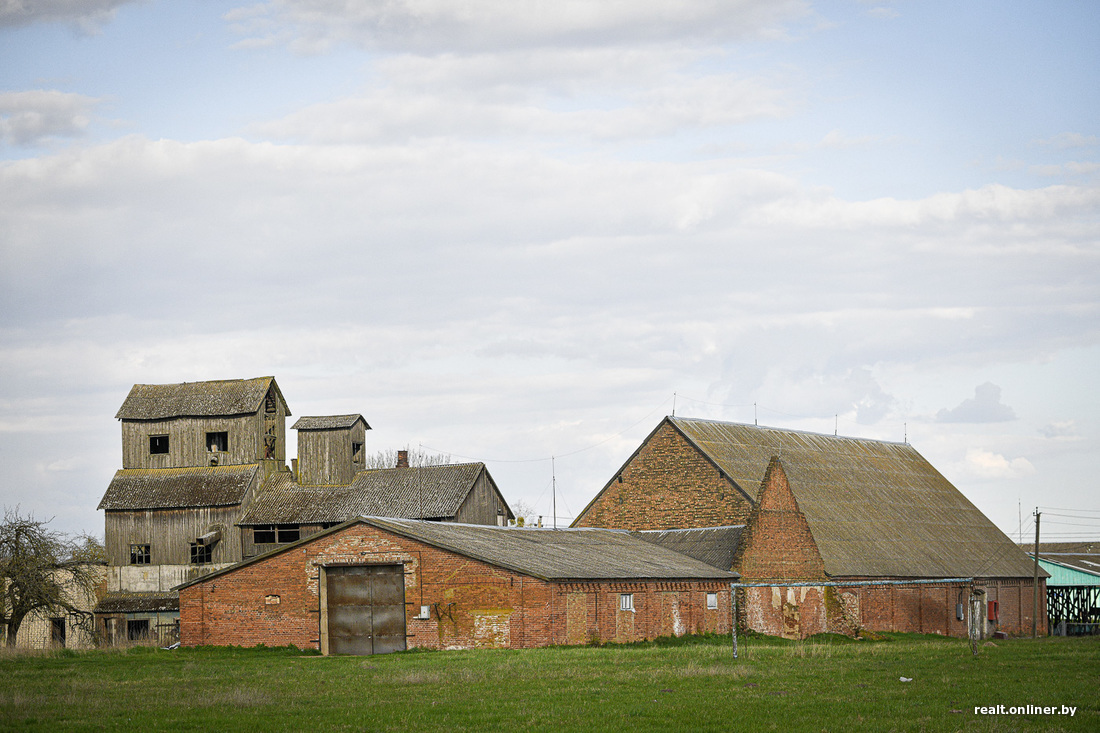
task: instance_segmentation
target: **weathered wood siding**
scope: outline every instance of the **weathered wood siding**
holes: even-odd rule
[[[499,516],[503,516],[505,525],[510,515],[507,507],[488,472],[483,470],[452,521],[459,523],[497,525]],[[498,516],[498,509],[503,514]]]
[[[190,561],[190,544],[214,525],[220,525],[223,537],[212,547],[212,560],[214,564],[235,562],[241,560],[241,530],[236,525],[241,513],[237,506],[133,511],[107,511],[105,522],[105,543],[109,565],[130,565],[130,544],[150,544],[150,565],[188,565]]]
[[[365,469],[365,429],[363,423],[357,421],[352,427],[320,430],[298,430],[299,483],[306,485],[346,485],[351,483],[356,472]],[[359,443],[363,446],[353,458],[353,443]]]
[[[255,463],[268,457],[268,444],[273,442],[271,458],[281,463],[285,461],[285,413],[280,400],[276,402],[277,411],[271,415],[265,415],[263,408],[255,414],[236,416],[198,417],[184,417],[150,421],[126,420],[122,422],[123,468],[171,468],[209,466],[216,456],[218,465],[238,465]],[[211,452],[207,450],[206,437],[208,432],[226,432],[228,436],[227,450],[223,452]],[[169,452],[164,454],[150,454],[150,436],[169,435]],[[265,434],[269,432],[269,442],[265,442]]]

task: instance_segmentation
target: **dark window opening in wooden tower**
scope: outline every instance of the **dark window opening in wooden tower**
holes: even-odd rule
[[[190,543],[190,560],[191,564],[208,564],[212,562],[212,546],[195,543]]]
[[[352,458],[353,462],[358,462],[362,459],[363,455],[363,442],[352,442]]]
[[[151,560],[150,544],[130,544],[131,560],[131,564],[136,565],[150,564]]]
[[[219,432],[206,432],[206,444],[208,452],[226,452],[228,449],[228,431],[221,431]]]
[[[165,454],[169,453],[169,435],[154,435],[149,437],[149,450],[150,454]]]

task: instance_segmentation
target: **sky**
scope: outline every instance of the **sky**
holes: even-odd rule
[[[10,0],[0,3],[0,461],[0,502],[70,532],[103,533],[98,503],[121,460],[120,424],[113,417],[132,385],[275,375],[294,416],[360,412],[369,421],[368,452],[406,447],[486,463],[506,498],[564,526],[582,510],[666,414],[910,443],[1008,534],[1031,539],[1037,506],[1045,540],[1100,539],[1100,3],[1083,1],[535,0],[239,1]]]

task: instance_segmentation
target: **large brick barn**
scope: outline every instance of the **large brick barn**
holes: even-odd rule
[[[1012,634],[1030,633],[1033,613],[1033,562],[909,444],[848,438],[722,422],[668,417],[653,431],[579,516],[573,526],[630,529],[652,542],[680,550],[740,573],[744,582],[774,583],[771,587],[744,588],[740,621],[750,629],[797,638],[825,631],[854,632],[860,629],[966,635],[968,600],[981,599],[980,631],[1002,630]],[[1045,634],[1045,573],[1040,572],[1038,627]],[[788,587],[792,583],[810,581],[844,585]],[[969,582],[931,582],[958,578],[974,578]],[[714,544],[725,542],[725,552],[715,552]]]
[[[330,653],[371,654],[414,648],[521,648],[606,641],[624,642],[703,632],[730,633],[730,583],[737,575],[665,548],[647,543],[625,531],[515,528],[376,518],[359,518],[178,586],[183,645],[294,645]]]

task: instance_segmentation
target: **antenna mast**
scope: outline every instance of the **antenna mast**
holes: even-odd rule
[[[556,478],[555,459],[552,455],[552,502],[553,524],[553,528],[557,529],[556,496]]]

